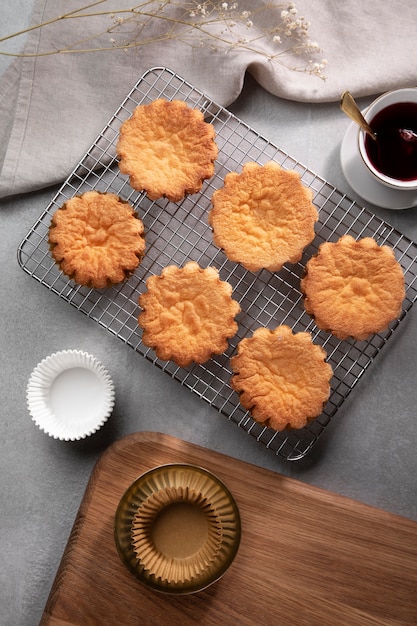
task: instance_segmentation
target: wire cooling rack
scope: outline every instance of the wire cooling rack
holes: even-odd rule
[[[154,68],[144,74],[29,232],[18,249],[19,264],[28,274],[107,330],[207,402],[277,455],[288,460],[301,459],[310,450],[369,366],[399,326],[416,299],[417,246],[394,228],[354,202],[259,134],[228,111],[212,101],[193,86],[166,68]],[[298,171],[304,184],[312,189],[319,216],[315,240],[305,251],[301,261],[274,274],[264,270],[254,274],[229,261],[213,244],[207,216],[213,191],[223,185],[224,176],[231,171],[240,171],[244,162],[253,161],[263,164],[270,160],[276,161],[285,168]],[[381,245],[386,243],[392,247],[404,271],[407,293],[401,315],[385,332],[372,336],[366,341],[341,341],[318,329],[304,310],[299,285],[306,263],[323,241],[334,241],[348,232],[355,238],[371,236]],[[334,373],[331,383],[331,396],[320,416],[302,429],[278,433],[255,422],[240,405],[238,395],[231,389],[229,360],[240,340],[261,326],[273,328],[279,324],[287,324],[295,331],[310,331],[314,342],[324,346]],[[239,328],[226,353],[214,357],[204,364],[179,369],[173,362],[158,361],[153,351],[143,345],[137,320],[139,295],[145,290],[145,281],[149,275],[158,274],[169,264],[182,265],[189,260],[194,260],[204,267],[211,265],[219,269],[220,277],[232,285],[235,299],[240,303]],[[215,128],[219,154],[214,177],[205,183],[201,192],[174,204],[164,200],[152,201],[129,186],[128,178],[119,172],[115,149],[121,123],[130,117],[136,106],[159,98],[184,100],[191,107],[200,109]],[[133,205],[144,223],[147,247],[145,256],[138,269],[125,283],[103,290],[97,290],[78,286],[64,276],[50,257],[48,242],[48,230],[52,214],[70,197],[92,189],[116,193]]]

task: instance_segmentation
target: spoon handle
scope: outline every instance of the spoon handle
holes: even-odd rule
[[[374,132],[364,118],[353,97],[349,91],[345,91],[341,96],[340,105],[341,108],[344,113],[355,122],[367,133],[376,141],[376,136]]]

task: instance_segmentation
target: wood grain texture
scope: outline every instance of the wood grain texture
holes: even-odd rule
[[[160,433],[143,432],[129,435],[112,445],[103,455],[94,468],[76,519],[41,620],[41,626],[136,626],[212,625],[297,626],[417,625],[417,523],[240,461]],[[119,501],[126,488],[142,473],[158,465],[179,462],[192,463],[208,469],[224,481],[236,499],[242,519],[242,540],[236,559],[222,579],[204,591],[190,596],[170,597],[147,589],[125,568],[117,553],[113,536],[114,516]]]

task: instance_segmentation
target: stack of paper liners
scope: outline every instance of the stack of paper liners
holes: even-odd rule
[[[162,489],[151,495],[142,503],[135,515],[132,525],[132,545],[139,563],[150,576],[169,584],[185,583],[201,576],[210,566],[219,553],[223,537],[222,524],[216,509],[202,493],[191,489],[186,485]]]

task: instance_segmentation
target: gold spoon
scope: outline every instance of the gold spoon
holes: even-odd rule
[[[353,97],[349,91],[345,91],[341,97],[340,103],[340,107],[344,113],[361,127],[372,139],[376,140],[377,138],[375,133],[369,125],[364,118]]]

